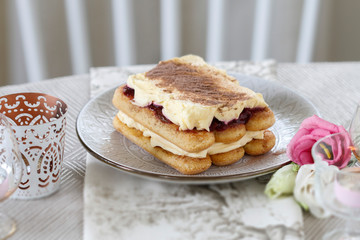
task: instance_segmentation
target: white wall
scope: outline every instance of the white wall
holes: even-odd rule
[[[8,46],[7,37],[5,33],[7,32],[6,25],[7,27],[6,5],[6,2],[4,1],[0,1],[0,85],[7,82],[8,70],[8,58],[7,53],[8,55],[7,46]]]
[[[329,61],[336,61],[340,60],[345,61],[360,61],[360,13],[360,0],[335,0],[333,4],[333,8],[331,20],[331,25],[332,29],[330,37],[332,39],[331,46],[332,51],[329,57]]]
[[[360,0],[322,0],[318,32],[314,55],[314,61],[353,61],[360,60],[360,31],[357,30],[360,16],[357,12],[360,7]],[[48,78],[68,75],[72,74],[65,19],[64,0],[32,0],[37,9],[46,55]],[[17,20],[13,0],[2,0],[0,6],[1,21],[0,28],[0,85],[18,83],[27,81]],[[273,0],[272,13],[272,22],[269,57],[281,62],[294,62],[295,58],[301,13],[303,0]],[[254,6],[255,0],[227,0],[225,8],[226,14],[224,33],[225,44],[224,49],[224,60],[246,60],[250,58]],[[160,11],[159,0],[134,0],[135,9],[134,14],[136,31],[136,62],[140,64],[155,63],[160,60]],[[86,0],[86,4],[89,23],[89,35],[93,66],[107,66],[114,65],[114,59],[111,20],[111,1]],[[207,0],[182,0],[182,54],[194,53],[205,57],[206,47]]]

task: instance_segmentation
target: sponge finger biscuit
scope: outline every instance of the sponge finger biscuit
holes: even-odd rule
[[[215,137],[215,142],[229,143],[234,142],[242,138],[246,133],[246,128],[244,124],[239,124],[239,125],[231,127],[225,130],[221,131],[214,131]]]
[[[205,131],[206,130],[198,131],[182,131],[178,130],[178,126],[174,124],[170,123],[165,123],[159,120],[149,108],[136,106],[137,105],[132,104],[129,98],[123,94],[123,89],[125,85],[118,87],[114,93],[113,102],[114,106],[136,121],[140,124],[154,132],[169,141],[188,152],[198,152],[207,148],[211,146],[215,141],[214,133]]]
[[[121,133],[131,141],[147,151],[163,162],[167,164],[182,173],[188,175],[201,173],[206,170],[210,167],[212,163],[210,157],[206,155],[206,158],[193,158],[185,156],[181,156],[173,154],[159,147],[152,147],[150,143],[150,138],[143,136],[142,132],[133,128],[129,128],[116,117],[113,120],[113,125],[117,131]]]
[[[267,129],[271,127],[275,122],[275,118],[274,114],[271,110],[271,109],[267,107],[262,111],[260,111],[253,113],[251,117],[245,125],[246,126],[246,130],[251,131],[258,131]]]
[[[228,152],[211,155],[210,156],[211,159],[213,164],[219,166],[224,166],[232,164],[238,161],[243,157],[245,152],[243,147],[239,147],[241,148],[238,148]]]
[[[245,149],[246,154],[251,155],[259,155],[264,154],[271,150],[274,147],[276,139],[274,134],[271,131],[267,130],[264,133],[264,138],[262,139],[254,139],[248,143],[244,146],[244,151]]]

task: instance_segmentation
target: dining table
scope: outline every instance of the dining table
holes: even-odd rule
[[[60,77],[38,82],[4,86],[0,87],[0,94],[4,95],[18,92],[42,92],[58,97],[67,103],[68,107],[66,140],[61,179],[61,188],[55,193],[47,197],[36,199],[24,200],[9,198],[1,203],[1,210],[17,221],[17,231],[8,239],[91,239],[89,229],[112,221],[111,217],[98,218],[93,224],[88,225],[87,196],[84,192],[86,188],[87,166],[90,157],[78,137],[76,128],[77,118],[80,112],[93,96],[93,92],[96,87],[92,83],[91,73],[79,75]],[[313,104],[321,117],[331,122],[348,128],[357,104],[360,102],[360,62],[318,62],[302,64],[298,63],[279,63],[273,61],[269,63],[273,69],[271,73],[276,82],[298,94]],[[309,211],[301,210],[302,218],[298,227],[299,239],[320,239],[323,234],[337,226],[343,225],[345,221],[334,216],[322,219],[314,216]],[[151,179],[143,179],[112,167],[95,158],[90,158],[103,168],[109,168],[123,180],[117,184],[128,184],[132,181],[136,181],[136,187],[143,191],[148,186],[143,182],[151,182]],[[233,72],[240,71],[244,66],[244,61],[219,62],[217,65]],[[194,198],[201,195],[193,189],[206,188],[209,192],[217,183],[205,185],[190,185],[183,189]],[[127,73],[135,73],[150,67],[152,65],[137,65],[120,68]],[[122,197],[116,202],[105,202],[101,204],[131,205],[129,198]],[[160,222],[157,227],[159,232],[171,228],[171,220],[170,223]],[[130,216],[137,217],[136,210],[148,202],[137,201]],[[123,225],[122,219],[121,212],[117,212],[116,223],[112,223],[111,227]],[[152,209],[152,217],[163,214],[164,209]],[[151,235],[145,231],[141,236],[145,239],[158,239],[155,235]],[[203,225],[192,231],[199,231],[206,233],[207,229],[205,219]],[[88,179],[93,182],[102,181],[103,176],[94,174],[97,179]],[[237,229],[234,224],[233,231],[233,239],[239,239],[236,234]],[[188,239],[188,235],[179,236],[169,239]],[[296,239],[298,238],[274,237],[264,239]],[[92,209],[92,214],[96,214],[102,211],[101,209]],[[117,238],[110,237],[107,239],[135,239],[126,237]],[[244,183],[254,181],[251,179],[241,179]],[[226,199],[222,199],[223,202],[218,204],[226,204]],[[100,235],[106,236],[105,229]],[[197,235],[197,239],[207,239]],[[187,211],[183,211],[182,213],[186,217]],[[111,228],[107,231],[119,231]],[[221,227],[216,232],[221,233]],[[176,198],[176,192],[172,197]],[[150,222],[156,220],[150,218]],[[167,184],[160,182],[156,184]],[[287,212],[286,208],[281,210]],[[257,218],[261,219],[261,215]]]

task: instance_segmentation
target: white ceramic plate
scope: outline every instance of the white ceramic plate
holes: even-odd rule
[[[206,171],[197,175],[183,175],[160,161],[147,152],[131,142],[113,128],[112,121],[117,112],[116,108],[111,103],[112,98],[115,88],[109,90],[95,97],[87,103],[81,111],[78,116],[76,125],[78,137],[87,150],[98,159],[122,171],[143,177],[170,182],[197,184],[219,183],[249,179],[273,172],[285,164],[289,162],[285,152],[287,145],[299,127],[303,119],[318,113],[317,109],[305,98],[278,83],[258,78],[246,76],[234,73],[229,73],[239,80],[240,84],[262,94],[274,113],[276,118],[276,123],[271,129],[274,133],[276,137],[276,145],[269,153],[259,156],[254,157],[245,155],[241,160],[234,164],[223,167],[212,166]]]

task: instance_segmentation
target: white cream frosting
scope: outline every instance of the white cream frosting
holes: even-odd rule
[[[205,158],[208,153],[210,155],[227,152],[243,146],[247,143],[254,139],[264,139],[264,131],[247,131],[244,137],[239,140],[235,142],[226,144],[217,142],[208,148],[202,151],[195,153],[190,153],[184,150],[155,133],[142,125],[135,121],[124,113],[119,111],[117,115],[120,121],[127,125],[129,127],[134,128],[141,131],[145,137],[150,137],[150,141],[152,148],[157,146],[162,148],[174,154],[178,155],[187,156],[195,158]]]
[[[239,117],[244,108],[265,107],[267,106],[262,95],[239,85],[238,81],[222,80],[221,85],[229,89],[235,89],[250,96],[249,100],[238,101],[233,105],[231,107],[218,105],[207,105],[179,99],[179,92],[175,91],[170,93],[165,92],[160,88],[156,86],[156,81],[149,81],[146,77],[144,73],[128,76],[127,85],[135,90],[133,102],[136,105],[143,107],[153,103],[163,106],[163,113],[170,121],[179,126],[180,130],[194,129],[201,130],[209,130],[210,125],[214,117],[223,122],[228,122]],[[188,55],[180,58],[175,58],[176,61],[186,63],[195,66],[204,66],[215,74],[224,75],[227,73],[226,72],[209,65],[200,57],[192,55]]]

